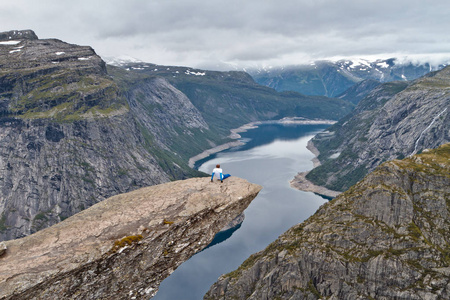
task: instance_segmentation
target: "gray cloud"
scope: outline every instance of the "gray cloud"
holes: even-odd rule
[[[368,55],[377,56],[402,55],[406,56],[450,58],[450,39],[447,34],[450,28],[450,19],[447,15],[450,10],[449,0],[436,0],[432,3],[416,0],[338,0],[285,0],[281,1],[193,0],[174,1],[166,0],[141,1],[97,0],[62,1],[58,0],[7,0],[0,3],[0,30],[23,29],[32,29],[42,38],[56,37],[70,43],[90,45],[102,56],[114,56],[127,55],[146,61],[160,64],[215,67],[218,63],[229,63],[242,66],[255,65],[297,64],[313,59],[341,56],[363,57]]]

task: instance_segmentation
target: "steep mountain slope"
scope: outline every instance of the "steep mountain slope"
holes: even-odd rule
[[[381,84],[379,81],[371,79],[367,79],[357,83],[351,87],[341,94],[336,97],[342,99],[343,99],[348,101],[356,105],[370,92],[375,88]]]
[[[440,71],[434,72],[409,84],[404,82],[393,82],[380,85],[367,95],[358,105],[353,112],[331,127],[327,131],[316,136],[311,140],[320,153],[319,158],[322,165],[312,170],[306,177],[315,184],[324,186],[332,190],[344,191],[384,161],[407,156],[421,151],[427,148],[433,148],[450,141],[450,66]]]
[[[392,59],[371,61],[362,59],[356,60],[340,60],[335,62],[329,61],[317,61],[308,65],[288,66],[280,68],[273,68],[262,70],[248,70],[257,83],[271,87],[279,91],[296,91],[308,95],[321,95],[331,97],[336,97],[355,84],[366,79],[371,79],[382,82],[386,82],[400,80],[414,80],[426,74],[434,69],[427,63],[420,65],[414,65],[411,63],[402,63],[393,58]],[[446,65],[439,65],[438,69],[442,68]]]
[[[207,124],[201,113],[192,103],[188,97],[162,77],[156,76],[151,76],[108,66],[108,73],[119,86],[129,105],[130,109],[138,120],[139,125],[145,136],[151,136],[150,140],[159,146],[160,150],[157,154],[161,156],[169,156],[168,162],[175,160],[176,164],[182,165],[192,156],[217,143],[221,143],[227,137],[220,135],[214,134],[211,126]],[[168,172],[177,171],[172,166],[163,164],[164,169]]]
[[[324,205],[308,220],[291,228],[264,250],[251,256],[237,270],[222,276],[211,288],[204,299],[406,299],[450,299],[450,143],[437,149],[405,159],[384,163],[355,186]]]
[[[183,137],[187,149],[190,130],[207,130],[208,126],[187,98],[164,80],[147,82],[147,88],[153,90],[153,94],[146,96],[141,105],[158,105],[164,95],[164,114],[154,114],[128,102],[123,87],[119,87],[107,73],[105,64],[92,48],[68,44],[54,39],[40,41],[32,31],[13,31],[0,34],[0,93],[0,240],[20,237],[56,223],[108,197],[141,187],[193,176],[199,173],[189,168],[180,156],[167,150],[163,139]],[[154,126],[166,118],[172,122]],[[171,133],[182,127],[182,132]]]
[[[279,93],[272,89],[259,85],[245,72],[221,72],[200,70],[183,67],[160,66],[144,63],[125,64],[121,68],[143,75],[163,77],[178,89],[183,92],[200,112],[212,130],[216,130],[219,135],[229,135],[229,130],[250,122],[259,120],[278,119],[289,116],[294,117],[319,118],[337,120],[349,112],[353,107],[351,103],[338,99],[330,99],[325,97],[307,96],[293,92]],[[111,67],[109,72],[113,74]]]

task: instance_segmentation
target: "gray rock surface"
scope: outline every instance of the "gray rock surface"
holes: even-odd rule
[[[379,81],[371,79],[367,79],[357,83],[347,90],[341,94],[337,96],[337,98],[344,99],[349,101],[356,105],[359,101],[363,99],[368,93],[381,84]]]
[[[320,151],[319,159],[322,165],[312,170],[305,178],[316,184],[324,186],[331,190],[344,191],[374,169],[384,161],[399,158],[403,158],[429,148],[435,148],[442,144],[450,142],[450,67],[446,67],[440,71],[434,72],[411,83],[401,82],[394,82],[382,84],[370,92],[358,105],[353,112],[323,133],[316,135],[313,139],[314,146]]]
[[[261,187],[236,177],[232,177],[223,183],[211,183],[209,178],[196,178],[148,187],[107,199],[55,225],[24,238],[5,242],[8,251],[0,259],[0,299],[146,299],[155,294],[161,281],[170,274],[185,260],[208,245],[216,233],[245,209],[259,192]]]
[[[333,200],[325,204],[308,220],[291,228],[264,250],[251,256],[236,270],[219,278],[203,299],[256,299],[260,300],[277,299],[375,299],[379,300],[398,299],[450,299],[450,143],[437,149],[402,160],[395,160],[383,164],[357,184]]]
[[[0,35],[0,41],[23,40],[26,39],[33,40],[38,39],[37,35],[31,30],[13,30],[11,31],[5,32],[1,32]]]

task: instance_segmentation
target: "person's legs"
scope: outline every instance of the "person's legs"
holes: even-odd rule
[[[231,176],[230,174],[224,174],[223,177],[223,179],[225,179]]]

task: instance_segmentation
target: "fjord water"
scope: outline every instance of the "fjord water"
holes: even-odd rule
[[[263,186],[262,190],[245,211],[245,219],[240,228],[234,232],[229,238],[196,254],[184,263],[162,282],[159,291],[153,299],[176,299],[180,300],[201,299],[208,289],[217,279],[221,275],[236,269],[250,255],[263,249],[289,228],[303,221],[313,214],[326,200],[312,193],[299,191],[291,188],[289,182],[297,172],[311,169],[313,155],[306,147],[307,141],[329,125],[299,125],[267,124],[241,134],[242,140],[247,141],[245,145],[227,150],[209,157],[200,163],[199,170],[210,173],[216,164],[220,163],[225,173],[240,177]]]

